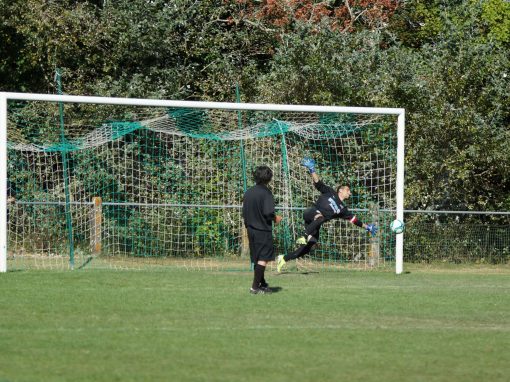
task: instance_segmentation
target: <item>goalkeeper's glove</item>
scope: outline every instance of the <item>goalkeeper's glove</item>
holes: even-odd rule
[[[378,228],[376,225],[372,224],[368,224],[366,227],[366,230],[372,235],[370,236],[375,236],[377,234]]]
[[[314,159],[306,157],[301,161],[301,165],[307,168],[310,174],[316,173],[315,172],[315,163]]]

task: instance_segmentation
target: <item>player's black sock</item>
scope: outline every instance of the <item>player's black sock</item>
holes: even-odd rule
[[[264,277],[264,276],[263,274],[262,279],[260,283],[260,287],[268,287],[268,283],[266,281]]]
[[[261,264],[256,264],[254,271],[254,278],[252,286],[253,289],[258,289],[261,282],[264,278],[265,266],[259,265]]]
[[[312,243],[307,243],[306,245],[302,245],[296,250],[290,254],[285,255],[284,258],[285,261],[293,260],[303,256],[309,253],[315,243],[311,242]]]

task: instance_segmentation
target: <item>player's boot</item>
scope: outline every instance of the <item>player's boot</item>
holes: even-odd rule
[[[253,289],[255,288],[250,288],[250,294],[271,294],[271,293],[270,289],[269,291],[264,290],[261,288]]]
[[[296,244],[301,245],[306,245],[307,241],[305,237],[303,236],[299,237],[296,241]]]
[[[277,258],[277,272],[280,273],[282,269],[282,268],[286,263],[286,262],[283,255],[279,255]]]
[[[311,235],[306,236],[308,237],[303,236],[299,237],[296,241],[296,244],[301,245],[305,245],[309,243],[313,245],[313,244],[317,243],[317,239],[313,236]]]

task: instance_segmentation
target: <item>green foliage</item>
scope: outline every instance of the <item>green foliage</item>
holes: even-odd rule
[[[508,163],[509,155],[503,146],[508,140],[508,106],[509,102],[507,70],[510,64],[509,58],[504,49],[485,44],[472,44],[458,38],[433,46],[427,45],[422,48],[421,53],[429,65],[416,72],[416,82],[422,86],[421,92],[407,95],[416,100],[416,109],[409,110],[407,134],[408,149],[407,156],[408,202],[421,208],[442,209],[463,209],[496,210],[508,208],[504,201],[510,188]]]
[[[143,97],[207,98],[232,100],[233,89],[237,81],[241,83],[246,93],[252,86],[252,77],[265,63],[260,60],[268,55],[272,40],[267,33],[248,24],[238,24],[230,22],[229,15],[239,11],[239,6],[234,2],[225,2],[218,0],[210,2],[199,2],[188,0],[170,3],[160,0],[148,2],[143,0],[114,0],[106,2],[101,6],[87,2],[61,1],[42,3],[37,0],[19,1],[12,2],[4,11],[7,19],[0,32],[9,43],[5,48],[7,55],[14,60],[1,68],[6,72],[23,70],[29,73],[36,73],[40,84],[32,84],[29,91],[44,91],[47,86],[52,86],[55,67],[62,67],[64,78],[64,90],[69,93]],[[4,89],[13,88],[6,85]]]
[[[510,2],[503,0],[487,0],[482,3],[482,20],[484,20],[488,28],[488,37],[498,42],[509,44],[510,42]]]
[[[438,37],[443,27],[440,8],[437,0],[432,1],[416,0],[417,1],[406,2],[403,8],[399,10],[390,27],[390,30],[398,35],[399,40],[404,44],[409,46],[418,47],[426,43],[431,43],[439,39]]]
[[[381,33],[368,31],[355,34],[342,34],[326,29],[315,32],[306,24],[301,24],[298,33],[286,36],[276,53],[272,63],[271,70],[267,75],[261,77],[260,86],[260,101],[265,100],[270,102],[316,104],[361,105],[368,106],[372,104],[370,97],[371,87],[376,82],[372,71],[378,69],[379,64],[385,61],[386,52],[380,49],[380,44],[384,43]]]
[[[406,208],[498,210],[509,208],[507,196],[510,190],[509,152],[504,147],[509,139],[509,57],[506,47],[486,41],[484,30],[478,28],[478,17],[482,8],[454,5],[449,8],[457,11],[450,16],[443,7],[435,9],[444,23],[438,30],[435,43],[422,43],[420,48],[409,48],[397,43],[393,43],[381,34],[362,32],[353,35],[337,34],[325,29],[313,34],[304,24],[299,35],[288,35],[276,53],[271,71],[259,81],[261,99],[273,102],[405,107],[407,112],[406,147]]]
[[[468,35],[479,42],[493,41],[499,44],[508,44],[510,40],[510,5],[508,1],[502,0],[471,0],[467,1],[449,0],[436,0],[430,1],[418,0],[404,3],[403,7],[398,10],[390,29],[398,34],[400,40],[408,46],[419,47],[425,44],[435,44],[449,39],[459,33]]]

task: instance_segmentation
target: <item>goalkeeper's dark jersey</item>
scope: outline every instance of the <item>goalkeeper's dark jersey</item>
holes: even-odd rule
[[[337,192],[332,188],[326,185],[320,180],[314,184],[315,188],[322,193],[314,205],[315,208],[324,216],[325,220],[329,220],[339,218],[349,221],[359,226],[363,225],[352,212],[348,210],[348,209],[338,196]]]

